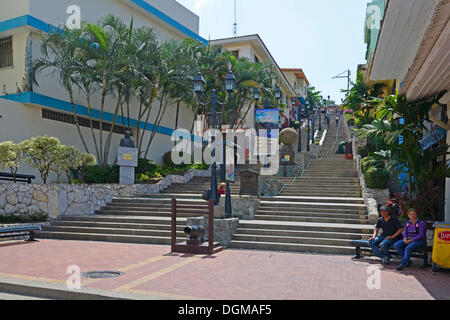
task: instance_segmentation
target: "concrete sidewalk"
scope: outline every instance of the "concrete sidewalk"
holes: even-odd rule
[[[23,294],[35,286],[34,296],[65,299],[200,299],[241,300],[245,299],[268,300],[333,299],[357,300],[366,299],[373,300],[450,299],[450,273],[444,271],[433,275],[429,269],[421,270],[416,264],[399,273],[394,264],[381,267],[377,258],[352,261],[349,256],[337,255],[322,255],[261,251],[226,250],[214,256],[171,254],[168,246],[79,241],[43,240],[39,242],[29,243],[21,241],[0,243],[0,292]],[[66,284],[71,274],[67,273],[69,266],[78,266],[81,272],[103,270],[124,272],[121,277],[105,279],[81,279],[81,290],[68,290]],[[379,266],[380,289],[369,290],[367,283]]]

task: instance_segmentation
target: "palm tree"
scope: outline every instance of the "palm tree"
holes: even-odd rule
[[[427,187],[434,180],[441,177],[450,177],[450,166],[443,163],[433,167],[432,162],[439,157],[447,155],[450,146],[443,144],[439,148],[423,150],[421,140],[427,131],[425,124],[429,117],[429,113],[433,105],[439,101],[443,93],[415,102],[408,102],[405,96],[398,97],[398,94],[387,97],[375,107],[374,114],[378,117],[371,124],[367,124],[357,131],[362,138],[381,137],[386,144],[386,150],[370,154],[369,157],[373,159],[386,161],[388,165],[387,170],[399,173],[406,172],[409,191],[409,200],[418,199],[425,193]],[[402,123],[396,120],[401,118],[403,119]]]
[[[38,86],[37,75],[45,70],[49,69],[51,77],[57,77],[61,85],[68,93],[72,109],[72,113],[75,125],[83,145],[86,152],[89,153],[88,146],[80,128],[77,114],[75,110],[74,93],[73,87],[76,82],[76,77],[78,73],[78,69],[82,62],[82,52],[80,40],[82,35],[82,29],[72,29],[64,28],[59,32],[56,30],[44,36],[41,47],[42,57],[36,60],[33,64],[31,75],[34,84]]]

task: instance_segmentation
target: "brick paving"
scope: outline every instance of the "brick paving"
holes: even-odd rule
[[[212,257],[175,254],[170,254],[170,247],[166,246],[97,242],[48,240],[33,243],[19,242],[0,243],[0,276],[13,278],[34,279],[41,281],[64,283],[69,276],[66,272],[70,265],[78,265],[82,272],[97,270],[123,271],[124,276],[113,279],[90,280],[82,279],[82,286],[93,288],[145,294],[157,294],[163,298],[239,300],[243,299],[272,300],[327,299],[347,300],[358,299],[371,300],[450,299],[450,272],[444,270],[434,275],[429,269],[421,270],[416,264],[400,272],[395,270],[396,263],[383,267],[374,258],[352,261],[349,256],[335,255],[321,255],[264,251],[226,250]],[[380,289],[369,290],[367,284],[369,267],[380,267]]]

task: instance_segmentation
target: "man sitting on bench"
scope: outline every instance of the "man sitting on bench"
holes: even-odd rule
[[[426,225],[424,221],[418,219],[418,215],[415,209],[408,209],[408,216],[410,220],[405,224],[404,233],[404,238],[396,242],[394,246],[397,251],[402,258],[397,270],[401,270],[405,267],[407,267],[412,263],[410,259],[411,252],[427,245],[426,232]]]
[[[381,217],[377,221],[376,226],[374,232],[372,236],[369,240],[369,245],[374,253],[381,258],[382,264],[387,264],[391,258],[389,254],[389,248],[395,243],[402,239],[403,226],[399,220],[395,217],[391,217],[389,209],[385,205],[380,208]],[[382,235],[378,237],[379,230],[382,229],[383,231]]]

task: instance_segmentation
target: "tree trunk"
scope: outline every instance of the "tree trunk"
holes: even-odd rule
[[[75,105],[73,95],[71,81],[69,78],[68,83],[68,91],[72,108],[72,111],[74,119],[75,124],[81,140],[86,152],[86,153],[90,153],[83,135],[81,131],[80,126],[78,120],[77,114],[75,109]]]
[[[122,92],[119,88],[119,93],[117,102],[112,123],[111,122],[111,127],[109,131],[106,143],[104,152],[105,166],[106,168],[108,161],[109,153],[112,137],[114,127],[116,123],[117,116],[118,116],[119,108],[122,104],[123,106],[122,97]]]

